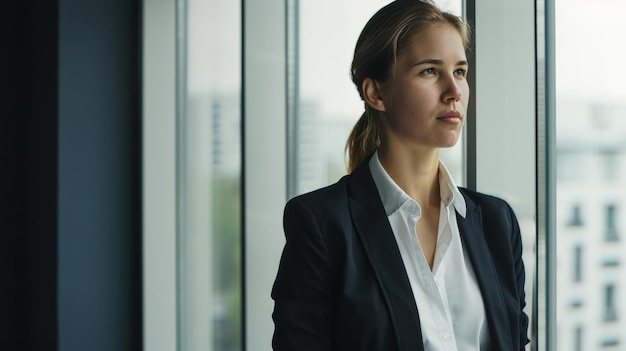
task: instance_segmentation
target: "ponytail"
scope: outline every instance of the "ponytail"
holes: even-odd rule
[[[366,105],[366,109],[353,128],[346,143],[346,151],[348,158],[348,173],[352,173],[359,165],[377,149],[380,144],[381,129],[377,118],[379,118],[378,111],[373,110]]]

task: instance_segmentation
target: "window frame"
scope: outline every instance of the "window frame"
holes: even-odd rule
[[[143,236],[143,346],[145,350],[168,351],[177,349],[177,291],[176,232],[177,221],[176,194],[176,58],[176,2],[152,0],[144,0],[142,8],[143,13],[142,74],[142,181]]]

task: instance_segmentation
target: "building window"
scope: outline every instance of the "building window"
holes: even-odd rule
[[[573,281],[578,282],[582,281],[582,246],[579,245],[574,248],[573,276]]]
[[[618,231],[617,226],[617,210],[618,210],[616,205],[611,204],[605,207],[605,235],[606,241],[618,241],[619,239]]]
[[[605,286],[604,295],[605,300],[604,303],[604,321],[609,322],[616,321],[618,318],[615,298],[617,297],[615,292],[616,288],[614,284],[609,284]]]
[[[578,227],[583,225],[582,211],[581,206],[577,204],[572,207],[571,215],[569,221],[568,220],[568,225],[572,227]]]
[[[620,345],[619,339],[615,338],[609,338],[611,339],[606,339],[602,341],[602,347],[608,347],[612,348],[616,347]]]
[[[610,259],[605,259],[603,262],[603,267],[611,268],[612,267],[619,267],[620,265],[620,260],[616,258],[608,258]]]
[[[573,349],[575,351],[582,351],[583,333],[583,329],[580,325],[575,328],[574,332]]]
[[[583,307],[584,303],[583,301],[579,299],[574,299],[576,300],[571,301],[570,306],[571,308],[576,309]]]

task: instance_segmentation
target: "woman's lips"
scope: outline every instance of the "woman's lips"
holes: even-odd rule
[[[456,111],[449,111],[444,114],[436,118],[439,120],[446,123],[455,124],[460,124],[462,120],[462,118],[460,112]]]

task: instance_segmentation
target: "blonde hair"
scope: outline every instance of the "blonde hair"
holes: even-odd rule
[[[351,77],[358,90],[360,97],[364,100],[362,84],[367,77],[376,81],[383,82],[389,78],[393,64],[398,56],[408,45],[409,40],[416,34],[431,26],[439,24],[450,24],[459,32],[466,51],[469,50],[470,38],[470,30],[466,23],[458,16],[439,10],[432,2],[424,0],[395,0],[381,9],[368,21],[357,40],[351,70]],[[383,112],[377,111],[365,103],[365,111],[355,125],[346,143],[346,151],[348,158],[348,173],[352,172],[380,146],[382,132],[381,121],[384,116]]]

